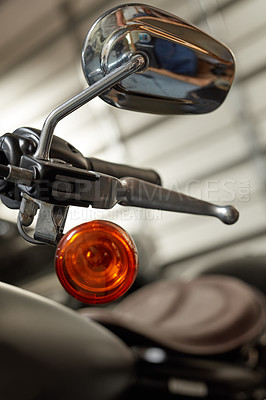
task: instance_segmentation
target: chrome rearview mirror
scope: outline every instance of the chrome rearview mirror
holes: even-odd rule
[[[108,103],[120,108],[138,111],[162,114],[197,114],[206,113],[214,110],[222,104],[231,86],[234,75],[234,57],[228,48],[194,26],[170,14],[150,6],[138,4],[128,4],[114,8],[106,13],[95,22],[86,37],[82,53],[82,65],[89,87],[52,111],[45,120],[36,152],[34,157],[48,161],[54,128],[60,120],[88,102],[95,97],[99,96]]]
[[[96,21],[87,35],[82,52],[82,63],[84,74],[89,85],[99,81],[105,76],[127,62],[131,60],[133,55],[142,55],[145,61],[145,67],[120,82],[99,96],[108,103],[120,108],[152,113],[167,114],[198,114],[210,112],[219,107],[225,98],[232,83],[234,72],[234,57],[228,48],[194,26],[170,14],[150,6],[138,4],[129,4],[117,7],[106,13]]]

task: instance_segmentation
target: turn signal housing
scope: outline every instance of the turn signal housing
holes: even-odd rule
[[[111,302],[123,295],[130,287],[133,283],[136,277],[138,268],[138,262],[137,251],[134,243],[130,236],[119,226],[108,221],[100,220],[95,220],[77,226],[65,234],[62,238],[57,247],[55,262],[57,275],[64,288],[75,298],[85,303],[94,304],[101,304]]]

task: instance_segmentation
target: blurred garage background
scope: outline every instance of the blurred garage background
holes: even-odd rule
[[[201,116],[155,116],[115,109],[97,98],[58,124],[55,133],[71,143],[86,155],[141,167],[154,168],[161,174],[164,186],[222,205],[233,204],[239,209],[241,217],[235,226],[226,226],[216,219],[212,218],[117,207],[112,211],[72,209],[67,222],[67,228],[94,218],[107,218],[121,225],[133,235],[140,249],[140,273],[146,276],[174,278],[180,274],[192,276],[203,268],[244,258],[252,264],[253,257],[266,257],[266,170],[265,166],[266,136],[266,0],[153,0],[148,3],[175,14],[197,25],[229,46],[235,54],[237,71],[234,85],[224,105],[216,112]],[[98,0],[0,0],[0,133],[4,134],[22,126],[41,128],[45,118],[52,109],[87,86],[81,70],[80,58],[83,41],[88,30],[97,17],[108,9],[126,1]],[[53,272],[52,260],[54,248],[40,248],[28,244],[18,237],[15,225],[17,212],[0,205],[0,279],[14,283],[63,302],[68,301]]]

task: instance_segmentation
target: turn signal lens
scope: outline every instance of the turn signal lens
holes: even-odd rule
[[[83,302],[91,304],[100,304],[110,302],[120,297],[127,291],[134,281],[137,274],[138,264],[137,251],[133,241],[130,237],[122,228],[115,224],[108,221],[96,220],[75,227],[63,236],[57,247],[55,263],[58,277],[64,288],[74,297]]]

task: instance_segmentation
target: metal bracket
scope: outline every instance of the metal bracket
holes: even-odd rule
[[[18,218],[18,227],[21,234],[27,241],[36,244],[42,244],[46,243],[54,245],[57,245],[62,236],[69,208],[68,206],[59,206],[35,199],[24,193],[22,195],[23,199],[22,200]],[[31,225],[38,210],[39,211],[34,231],[34,237],[29,236],[25,231],[24,227]]]

